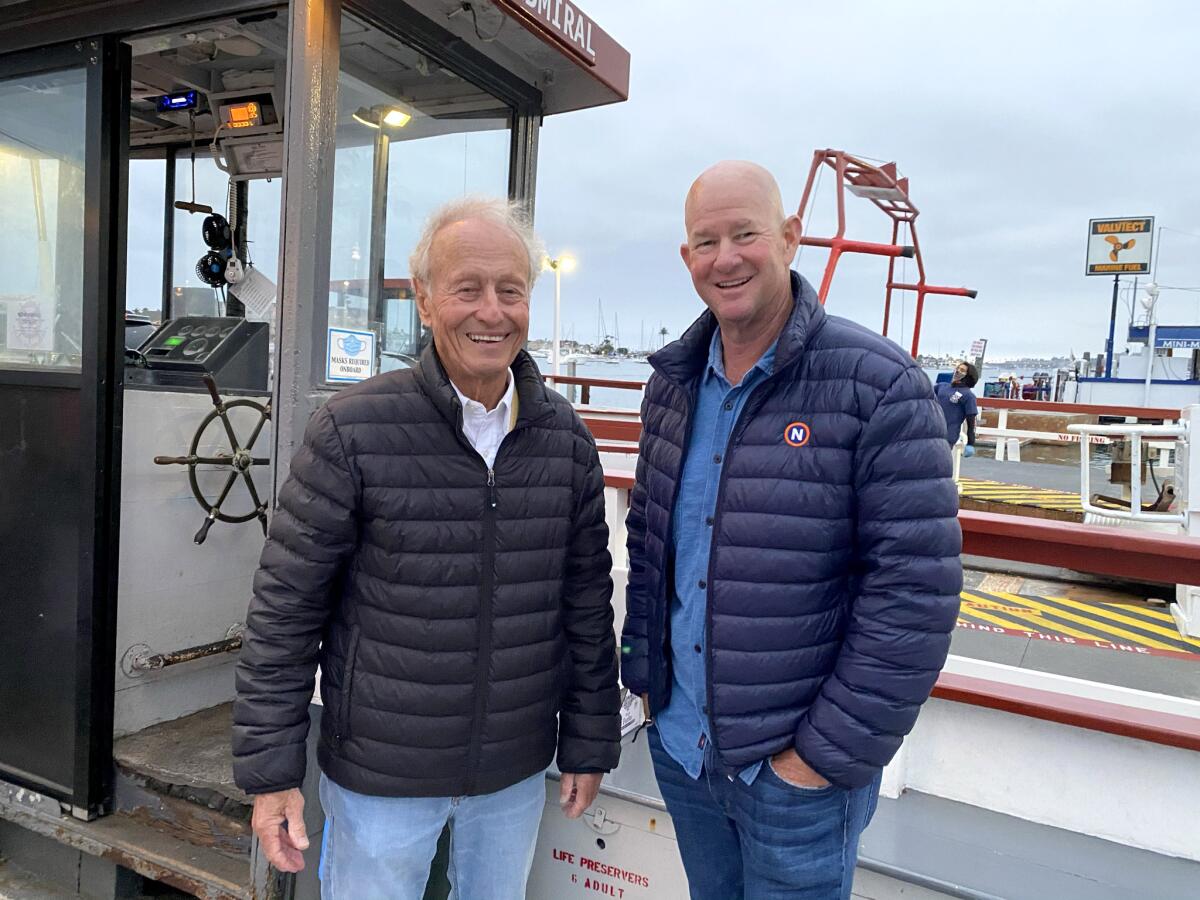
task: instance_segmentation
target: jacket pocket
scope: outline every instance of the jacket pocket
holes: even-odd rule
[[[351,708],[355,670],[361,628],[355,624],[351,629],[349,642],[345,658],[340,699],[338,711],[337,730],[335,734],[335,739],[340,742],[350,739],[350,728]]]

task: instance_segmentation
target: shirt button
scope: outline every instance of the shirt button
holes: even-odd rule
[[[727,411],[731,411],[733,406],[732,402],[726,402],[724,405],[724,409]]]
[[[702,653],[702,650],[701,645],[697,644],[693,648],[696,653]]]
[[[714,523],[714,519],[712,516],[708,516],[705,521],[706,525],[711,527]]]
[[[718,464],[720,463],[722,458],[721,454],[714,454],[713,458],[713,462]]]
[[[707,588],[707,581],[702,579],[698,581],[698,587],[702,590]]]

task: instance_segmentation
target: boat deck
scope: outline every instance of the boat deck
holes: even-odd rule
[[[964,588],[957,627],[952,638],[951,653],[965,657],[1191,699],[1200,699],[1200,640],[1181,635],[1161,602],[1141,595],[1098,586],[968,569],[964,574]]]

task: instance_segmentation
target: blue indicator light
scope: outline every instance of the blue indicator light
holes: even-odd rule
[[[196,108],[197,104],[197,91],[188,91],[178,93],[164,95],[158,98],[157,107],[159,111],[166,111]]]

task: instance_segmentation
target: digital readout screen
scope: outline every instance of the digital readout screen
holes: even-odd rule
[[[262,118],[260,105],[256,102],[251,101],[222,107],[222,111],[226,127],[233,129],[256,127],[262,125]]]

